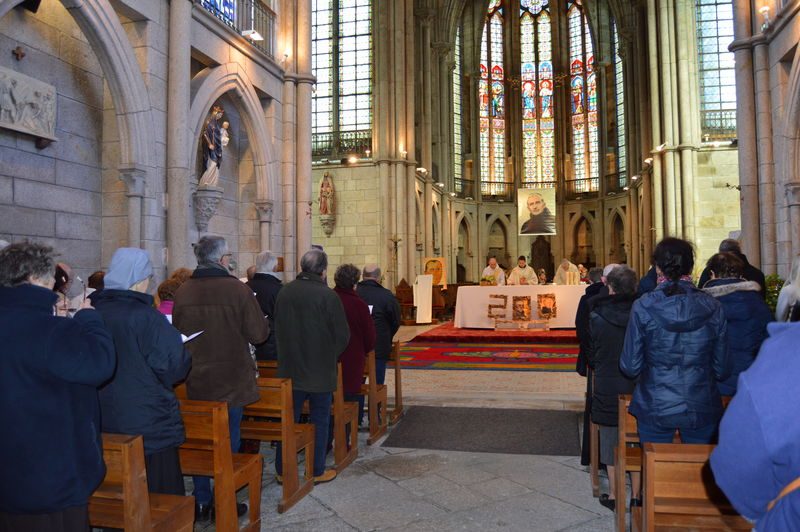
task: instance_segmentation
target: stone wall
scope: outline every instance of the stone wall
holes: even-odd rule
[[[707,259],[717,251],[720,241],[729,237],[730,233],[741,229],[740,206],[740,192],[734,188],[728,188],[739,184],[738,163],[738,154],[735,148],[702,148],[697,155],[697,170],[695,180],[695,192],[696,269],[700,272]]]
[[[0,65],[57,87],[56,142],[41,150],[36,148],[33,137],[0,128],[0,237],[9,240],[31,239],[53,245],[60,254],[59,260],[70,263],[83,278],[101,266],[102,188],[102,159],[104,92],[101,70],[97,59],[81,31],[61,4],[55,0],[44,0],[36,15],[16,8],[0,20]],[[19,61],[9,52],[19,45],[26,55]]]
[[[388,215],[380,213],[377,167],[369,162],[355,166],[315,167],[312,179],[312,203],[311,208],[313,227],[313,243],[323,246],[329,260],[328,274],[329,284],[333,287],[333,274],[338,266],[345,263],[351,263],[362,269],[366,263],[378,263],[380,254],[380,226]],[[327,170],[333,177],[336,194],[336,224],[333,232],[330,236],[326,236],[320,224],[320,218],[317,200],[320,181]],[[384,271],[393,268],[387,264],[379,264]],[[305,214],[298,212],[298,217]]]

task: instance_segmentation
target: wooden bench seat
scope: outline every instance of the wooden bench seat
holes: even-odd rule
[[[103,433],[103,453],[106,466],[106,474],[103,482],[89,499],[89,524],[94,527],[123,529],[130,532],[154,531],[173,532],[192,532],[194,522],[194,497],[148,493],[142,436],[125,435]]]
[[[739,515],[716,484],[708,463],[709,458],[715,446],[692,444],[662,444],[646,443],[644,447],[643,513],[643,531],[667,530],[677,528],[716,530],[751,530],[753,525]]]
[[[262,457],[258,455],[232,453],[230,440],[227,404],[222,402],[180,400],[180,407],[186,434],[186,440],[179,450],[181,466],[184,475],[208,476],[214,479],[214,500],[217,530],[233,531],[239,529],[238,522],[236,492],[247,485],[249,492],[249,522],[244,530],[255,531],[260,530],[261,481],[263,465]]]
[[[375,353],[374,350],[368,353],[364,373],[366,379],[366,383],[362,385],[360,395],[365,396],[368,405],[369,435],[367,442],[370,446],[384,435],[388,428],[387,403],[387,397],[388,393],[386,385],[378,385],[376,379]]]
[[[259,400],[245,407],[241,428],[241,438],[270,442],[282,442],[282,497],[278,504],[278,511],[282,513],[289,509],[313,489],[314,435],[314,425],[295,423],[291,379],[265,378],[258,378]],[[304,451],[305,463],[305,475],[301,481],[297,454]]]
[[[394,372],[394,379],[395,383],[394,390],[395,394],[394,403],[394,407],[389,415],[389,423],[393,425],[398,422],[400,418],[404,415],[404,410],[402,394],[402,378],[400,352],[400,342],[396,341],[392,343],[392,348],[388,361],[391,365]]]

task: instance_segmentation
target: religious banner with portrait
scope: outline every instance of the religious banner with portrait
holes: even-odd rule
[[[556,215],[555,188],[524,188],[517,191],[517,206],[518,210],[519,232],[520,236],[529,235],[556,235]]]
[[[447,281],[447,276],[446,263],[444,257],[428,257],[423,260],[424,268],[424,274],[432,275],[432,284],[435,286],[440,285],[446,287]]]

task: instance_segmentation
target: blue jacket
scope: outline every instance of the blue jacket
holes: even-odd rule
[[[717,423],[722,413],[722,404],[716,381],[726,379],[730,372],[726,321],[720,303],[687,281],[679,281],[683,293],[668,296],[666,290],[673,283],[663,283],[637,300],[633,306],[620,361],[620,370],[631,378],[640,377],[635,389],[630,410],[640,423],[661,428],[698,428]]]
[[[180,334],[161,313],[154,309],[152,296],[128,290],[107,289],[91,294],[92,303],[102,315],[114,341],[117,359],[117,369],[113,377],[100,391],[103,432],[143,435],[145,455],[169,448],[178,446],[186,439],[177,399],[173,390],[174,385],[185,378],[190,368],[191,358],[183,346]]]
[[[734,395],[739,374],[750,366],[754,360],[762,343],[767,336],[767,324],[774,319],[762,296],[761,288],[758,282],[726,278],[707,281],[703,290],[717,299],[722,305],[728,327],[729,354],[731,362],[731,372],[728,378],[718,383],[721,395]]]
[[[0,359],[0,426],[5,427],[0,443],[0,511],[12,513],[50,513],[85,504],[105,475],[100,434],[100,413],[96,388],[113,374],[115,362],[113,343],[100,315],[94,310],[81,310],[72,319],[53,316],[53,306],[57,298],[52,291],[37,286],[27,285],[0,288],[0,344],[2,348]]]
[[[800,476],[800,423],[798,393],[800,378],[800,323],[771,323],[768,327],[769,337],[763,344],[755,362],[739,376],[738,391],[729,405],[721,422],[719,444],[712,454],[710,462],[717,483],[740,513],[756,523],[755,527],[759,532],[796,531],[800,522],[800,491],[796,491],[781,499],[773,509],[767,513],[767,506],[784,487]]]

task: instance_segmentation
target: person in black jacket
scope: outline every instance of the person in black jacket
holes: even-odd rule
[[[253,291],[264,315],[268,318],[269,326],[269,334],[266,342],[257,346],[255,352],[257,360],[277,360],[277,351],[274,330],[275,318],[274,314],[275,302],[282,287],[281,280],[274,271],[278,261],[274,254],[269,251],[263,251],[256,258],[255,272],[252,279],[246,283]]]
[[[34,243],[21,242],[9,245],[0,252],[0,390],[0,426],[5,427],[0,443],[0,530],[11,531],[46,530],[50,532],[89,530],[88,499],[104,478],[105,470],[103,460],[97,387],[112,376],[115,366],[114,345],[99,313],[93,311],[87,299],[72,319],[54,316],[54,306],[59,296],[53,292],[55,266],[52,248]]]
[[[718,250],[721,253],[733,253],[745,264],[741,275],[743,279],[756,282],[760,287],[760,294],[762,299],[766,299],[766,288],[765,277],[763,272],[749,263],[746,256],[741,251],[740,243],[734,239],[725,239],[720,244]],[[707,266],[702,272],[697,286],[702,289],[711,278],[711,269]]]
[[[745,265],[737,255],[728,252],[716,254],[709,259],[707,266],[711,272],[711,278],[702,289],[721,303],[728,326],[729,352],[731,363],[731,373],[727,379],[718,383],[721,395],[735,395],[737,388],[738,376],[753,363],[762,343],[768,337],[767,324],[773,320],[772,313],[760,294],[760,287],[757,282],[745,280],[742,276]]]
[[[357,284],[356,293],[370,306],[372,318],[376,329],[376,381],[380,384],[384,384],[385,380],[386,365],[392,349],[392,341],[400,325],[400,309],[398,301],[391,291],[385,288],[380,284],[381,270],[376,264],[365,265],[362,274],[363,280]]]
[[[183,478],[178,455],[178,448],[186,439],[178,402],[173,389],[174,385],[185,378],[190,368],[191,359],[184,347],[180,334],[153,305],[153,297],[146,293],[153,271],[147,252],[137,248],[120,248],[113,255],[108,272],[104,278],[104,289],[91,295],[92,301],[104,319],[113,337],[117,356],[117,370],[113,377],[100,391],[103,432],[143,435],[148,487],[151,492],[184,495]]]
[[[610,493],[601,495],[600,503],[614,511],[615,504],[614,450],[618,442],[618,395],[632,393],[635,383],[620,372],[619,361],[631,309],[636,296],[637,274],[627,266],[622,265],[613,269],[606,278],[609,295],[596,298],[593,302],[593,309],[590,315],[589,331],[588,363],[594,375],[594,385],[591,406],[591,420],[599,425],[600,445],[600,462],[607,466]],[[633,493],[638,493],[640,486],[640,474],[632,474]]]
[[[726,379],[730,373],[727,327],[722,307],[718,301],[696,287],[689,276],[694,264],[694,252],[690,242],[668,236],[655,247],[653,258],[657,272],[664,280],[651,292],[637,299],[632,309],[620,362],[622,372],[632,378],[639,377],[629,410],[637,419],[640,442],[671,443],[676,429],[680,429],[683,443],[710,443],[714,440],[718,423],[723,411],[717,381]]]

